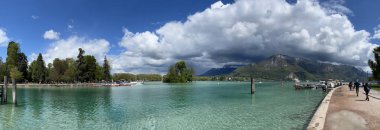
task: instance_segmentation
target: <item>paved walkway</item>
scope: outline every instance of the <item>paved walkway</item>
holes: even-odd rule
[[[343,86],[336,89],[332,95],[327,114],[324,127],[325,130],[380,130],[380,92],[371,89],[370,95],[373,97],[370,97],[370,101],[366,101],[364,92],[363,87],[360,88],[360,92],[358,98],[355,91],[349,91],[348,86]]]

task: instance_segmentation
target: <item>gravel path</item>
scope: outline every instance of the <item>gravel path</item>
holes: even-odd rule
[[[344,86],[337,89],[332,95],[329,107],[327,113],[326,121],[324,127],[325,130],[380,130],[380,94],[378,91],[370,90],[373,91],[369,94],[373,97],[370,97],[370,101],[366,101],[364,92],[363,87],[360,88],[360,92],[358,98],[355,91],[349,91],[348,86]]]

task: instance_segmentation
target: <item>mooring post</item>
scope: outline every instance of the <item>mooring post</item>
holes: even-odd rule
[[[3,99],[4,91],[4,87],[5,86],[1,85],[1,97],[0,104],[3,104],[4,102],[4,97]]]
[[[7,103],[7,92],[8,84],[8,80],[7,76],[4,76],[4,93],[3,97],[4,103]]]
[[[12,79],[13,89],[13,103],[16,104],[17,104],[16,90],[17,88],[16,81],[13,77]]]
[[[254,83],[254,79],[255,78],[251,77],[251,94],[254,94],[255,84]]]

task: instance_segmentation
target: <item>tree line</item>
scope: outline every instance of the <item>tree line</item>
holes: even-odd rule
[[[116,73],[112,76],[115,81],[139,81],[137,80],[144,81],[162,81],[162,76],[159,74],[138,74],[122,73]]]
[[[46,66],[45,62],[40,52],[36,60],[32,61],[30,65],[28,65],[28,60],[26,55],[21,51],[18,43],[12,41],[8,43],[7,53],[7,57],[4,63],[0,56],[0,77],[7,76],[15,79],[19,82],[51,83],[64,83],[89,82],[110,81],[112,77],[110,71],[111,68],[106,56],[102,66],[98,64],[94,56],[90,55],[85,55],[85,51],[80,48],[78,49],[79,53],[76,60],[72,58],[60,59],[58,58],[54,59],[53,63],[50,63]],[[2,82],[4,78],[0,78]]]

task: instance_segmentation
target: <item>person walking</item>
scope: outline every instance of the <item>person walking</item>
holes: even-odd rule
[[[354,83],[354,84],[356,91],[357,96],[358,96],[360,84],[358,80]]]
[[[349,90],[352,91],[353,82],[351,80],[348,85],[349,86]]]
[[[366,96],[366,99],[365,100],[369,101],[369,94],[371,87],[367,84],[369,83],[365,83],[365,85],[363,85]]]

